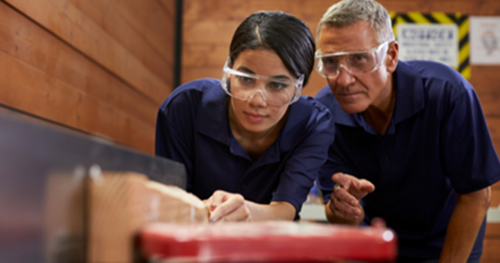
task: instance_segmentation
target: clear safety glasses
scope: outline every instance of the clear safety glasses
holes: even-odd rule
[[[362,51],[339,52],[323,54],[322,55],[321,50],[317,50],[315,54],[315,68],[319,74],[326,78],[335,78],[339,75],[341,67],[351,74],[358,76],[365,74],[371,73],[379,68],[387,52],[389,44],[393,41],[387,41],[370,50]]]
[[[229,58],[223,68],[221,86],[230,97],[244,101],[251,99],[258,93],[262,96],[264,100],[268,105],[279,106],[289,105],[297,101],[300,97],[304,79],[304,75],[301,75],[298,79],[294,81],[284,78],[270,77],[247,73],[232,69],[228,67]],[[258,83],[262,83],[264,85],[259,85]]]

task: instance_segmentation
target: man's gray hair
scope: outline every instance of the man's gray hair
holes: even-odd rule
[[[391,19],[389,14],[383,6],[374,0],[343,0],[331,6],[325,13],[319,23],[318,26],[316,36],[318,42],[319,36],[323,25],[331,26],[340,28],[351,25],[359,21],[367,21],[376,34],[378,42],[380,44],[386,41],[391,41],[395,39],[391,24]]]

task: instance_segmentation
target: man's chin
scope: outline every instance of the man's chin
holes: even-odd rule
[[[342,110],[348,114],[355,114],[360,113],[365,111],[367,107],[365,107],[362,105],[358,103],[340,103],[340,108],[341,106]]]

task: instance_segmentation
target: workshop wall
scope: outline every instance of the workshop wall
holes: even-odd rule
[[[157,108],[172,91],[175,26],[175,0],[149,0],[133,1],[111,0],[0,0],[0,102],[2,106],[87,133],[100,136],[147,153],[154,153],[154,131]]]

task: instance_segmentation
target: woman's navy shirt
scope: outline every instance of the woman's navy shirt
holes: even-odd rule
[[[233,136],[228,121],[228,97],[222,88],[219,80],[211,79],[202,79],[179,86],[160,106],[157,118],[156,137],[156,154],[182,163],[186,166],[187,176],[187,190],[202,199],[208,199],[215,190],[223,190],[234,193],[239,193],[247,200],[262,204],[268,204],[272,201],[286,201],[294,206],[298,214],[317,175],[320,167],[326,161],[328,148],[334,138],[334,130],[331,114],[322,104],[309,97],[302,96],[298,101],[289,106],[287,118],[275,142],[256,159],[252,160]]]

